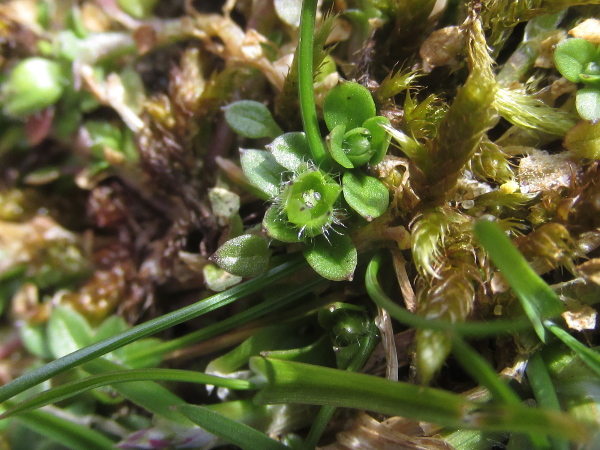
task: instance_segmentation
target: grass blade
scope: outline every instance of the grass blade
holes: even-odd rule
[[[27,412],[18,418],[18,421],[30,429],[35,431],[44,436],[61,444],[67,448],[74,450],[101,450],[114,449],[115,443],[111,440],[98,432],[87,427],[56,416],[46,411],[36,410]]]
[[[46,380],[67,370],[92,360],[107,353],[144,337],[157,333],[173,326],[214,310],[260,290],[266,285],[295,272],[305,264],[301,255],[296,255],[287,262],[273,269],[263,276],[258,277],[224,292],[215,295],[189,306],[133,327],[124,332],[98,342],[51,362],[12,381],[0,388],[0,403]]]
[[[181,405],[174,408],[193,422],[209,432],[217,436],[230,443],[246,450],[277,450],[288,449],[288,447],[247,425],[238,422],[201,406],[189,405]]]
[[[516,293],[524,310],[527,315],[540,339],[544,342],[546,341],[546,332],[542,320],[546,318],[553,317],[563,312],[564,306],[553,290],[534,272],[525,259],[498,225],[486,220],[481,220],[475,223],[474,230],[476,237],[487,252],[493,262]]]
[[[16,405],[0,415],[0,420],[8,417],[63,400],[98,387],[120,383],[129,382],[156,381],[172,381],[209,384],[234,390],[246,390],[255,388],[249,381],[224,378],[186,370],[166,369],[138,369],[116,372],[112,372],[91,376],[81,380],[77,380],[45,391]]]
[[[250,360],[251,369],[266,379],[254,401],[265,404],[284,403],[326,405],[359,409],[390,415],[395,415],[461,429],[466,428],[479,429],[485,431],[507,431],[521,433],[538,433],[550,436],[566,437],[578,442],[588,441],[597,429],[597,425],[584,423],[566,414],[513,404],[484,404],[473,402],[460,395],[437,389],[409,384],[357,373],[287,361],[255,357]]]
[[[413,313],[393,302],[382,289],[377,278],[378,271],[381,265],[381,255],[377,254],[369,263],[365,277],[365,281],[368,294],[375,303],[390,314],[394,318],[400,322],[410,327],[435,330],[438,331],[449,331],[457,333],[463,336],[476,336],[481,337],[513,332],[529,328],[531,326],[528,320],[514,319],[474,322],[458,323],[454,323],[447,321],[428,319]]]
[[[550,321],[546,321],[545,324],[549,331],[550,331],[574,352],[593,370],[600,376],[600,354],[599,352],[588,347],[576,339],[567,332]]]

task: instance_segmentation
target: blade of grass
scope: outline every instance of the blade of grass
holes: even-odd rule
[[[264,275],[251,280],[224,292],[215,295],[189,306],[133,327],[110,338],[105,339],[51,362],[12,381],[0,388],[0,403],[54,376],[137,340],[159,332],[178,324],[214,310],[231,303],[243,297],[261,290],[264,286],[293,273],[299,270],[305,263],[301,255],[294,255],[288,262],[274,268]]]
[[[490,221],[482,220],[475,223],[474,230],[476,237],[489,255],[492,261],[500,271],[506,280],[516,293],[525,312],[542,342],[546,342],[546,333],[542,322],[544,318],[554,317],[564,311],[564,306],[553,290],[534,272],[525,259],[498,225]]]
[[[147,349],[128,361],[132,364],[139,360],[144,360],[149,357],[157,355],[163,355],[190,345],[203,340],[208,339],[235,328],[252,320],[287,307],[296,300],[309,293],[326,284],[328,281],[320,277],[316,277],[300,285],[296,285],[281,291],[281,295],[273,296],[262,302],[242,312],[179,338],[170,340]]]
[[[449,427],[478,429],[488,431],[508,431],[520,433],[538,433],[551,436],[566,437],[577,442],[587,442],[598,428],[597,424],[584,423],[566,414],[513,404],[484,404],[473,402],[460,395],[433,388],[409,384],[357,373],[293,362],[266,358],[255,357],[250,360],[251,369],[266,379],[254,400],[260,404],[283,403],[326,405],[359,409],[430,422]]]
[[[539,352],[536,352],[529,358],[526,369],[526,373],[535,398],[539,406],[551,410],[559,411],[561,410],[558,398],[553,384],[546,368],[546,366]],[[555,450],[569,450],[569,443],[564,439],[552,438],[552,448]]]
[[[463,369],[474,379],[489,390],[495,400],[510,405],[521,405],[521,400],[512,389],[503,382],[498,376],[495,371],[485,359],[461,338],[454,334],[452,344],[452,350],[454,355]],[[530,434],[529,437],[534,448],[539,449],[546,449],[549,445],[549,441],[545,436],[537,434]]]
[[[246,390],[253,389],[254,385],[248,381],[220,377],[192,371],[171,369],[138,369],[132,370],[105,373],[88,377],[84,379],[71,382],[52,388],[22,402],[0,415],[0,420],[14,415],[23,413],[49,404],[54,403],[101,386],[112,385],[119,383],[149,381],[172,381],[205,384],[209,384],[234,390]]]
[[[365,277],[365,281],[368,294],[375,303],[390,314],[394,318],[400,322],[410,327],[436,330],[437,331],[450,331],[465,336],[481,337],[514,332],[521,330],[531,328],[529,320],[513,319],[508,319],[502,320],[460,323],[454,323],[447,321],[427,319],[411,312],[393,302],[382,289],[377,278],[378,271],[381,265],[381,253],[373,257],[368,266]]]
[[[586,346],[557,325],[550,321],[546,321],[545,324],[549,331],[550,331],[581,358],[587,365],[599,375],[600,375],[600,353]]]
[[[459,336],[453,335],[452,350],[455,357],[466,372],[480,384],[488,389],[496,401],[511,404],[521,404],[521,400],[514,391],[501,380],[495,371],[485,359],[461,338]]]
[[[34,410],[21,415],[17,420],[28,428],[50,439],[59,443],[67,448],[75,450],[103,450],[114,449],[114,442],[100,433],[91,429],[86,426],[78,424],[57,416],[47,411],[39,410]]]
[[[238,422],[204,407],[192,405],[181,405],[174,408],[192,421],[192,422],[229,443],[240,447],[246,450],[277,450],[288,449],[288,447],[247,425]]]
[[[316,448],[321,436],[334,413],[337,408],[334,406],[323,406],[320,410],[312,424],[311,428],[304,442],[304,446],[307,450]],[[361,340],[360,350],[345,371],[356,372],[362,369],[373,350],[377,341],[375,329],[373,332],[368,334],[366,337]]]

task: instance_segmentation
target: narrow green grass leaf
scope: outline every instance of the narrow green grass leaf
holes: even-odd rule
[[[486,431],[507,431],[519,433],[538,433],[550,436],[565,437],[577,442],[587,442],[598,429],[598,424],[584,423],[567,414],[513,404],[484,404],[471,401],[460,395],[437,389],[394,381],[369,375],[287,361],[256,357],[250,360],[250,368],[265,379],[263,386],[255,379],[260,389],[254,400],[260,404],[285,403],[325,405],[358,409],[430,422],[448,427],[479,429]]]
[[[201,406],[189,405],[181,405],[176,407],[176,409],[197,425],[211,433],[218,436],[224,440],[245,450],[278,450],[287,449],[288,447],[270,438],[266,435],[255,429],[247,425],[238,422]]]
[[[521,400],[511,388],[509,387],[500,379],[495,371],[485,359],[465,342],[465,341],[457,335],[453,336],[452,349],[454,355],[463,368],[468,374],[482,385],[488,389],[496,401],[511,404],[521,404]]]
[[[569,334],[569,333],[550,321],[546,321],[545,324],[549,331],[550,331],[574,352],[593,370],[600,376],[600,353],[588,347]]]
[[[83,348],[32,371],[0,387],[0,403],[28,389],[69,369],[80,365],[128,344],[219,308],[246,296],[261,290],[267,285],[295,272],[305,265],[301,255],[296,255],[286,262],[276,267],[265,274],[233,288],[200,301],[194,304],[133,327],[126,331]]]
[[[277,296],[273,296],[266,300],[236,315],[220,321],[184,336],[164,342],[145,352],[137,355],[136,360],[130,360],[130,362],[137,362],[137,359],[144,359],[153,355],[162,355],[185,347],[200,341],[216,336],[264,315],[287,308],[293,302],[299,298],[325,285],[328,281],[316,276],[302,285],[293,285],[285,289],[280,290]]]
[[[89,428],[89,427],[78,424],[57,416],[46,411],[37,410],[27,412],[19,417],[18,421],[28,428],[35,431],[44,436],[59,443],[67,448],[74,450],[103,450],[114,449],[114,442],[100,433]]]
[[[138,369],[132,370],[106,373],[98,375],[94,375],[81,380],[73,381],[57,387],[52,388],[22,402],[0,415],[0,420],[57,402],[98,387],[127,382],[158,381],[172,381],[205,384],[209,384],[234,390],[246,390],[254,388],[253,384],[245,380],[232,379],[209,375],[199,372],[171,369]]]
[[[367,269],[365,277],[365,282],[367,291],[372,300],[379,306],[384,309],[394,318],[405,325],[416,328],[429,329],[439,331],[450,331],[465,336],[477,336],[481,337],[513,332],[530,328],[532,324],[526,319],[510,319],[489,321],[458,323],[454,323],[447,321],[427,319],[423,317],[413,313],[393,302],[382,289],[377,278],[378,271],[381,265],[381,255],[377,254],[370,262]]]
[[[544,362],[539,352],[536,352],[529,358],[526,369],[526,373],[531,387],[538,405],[549,410],[560,411],[561,409],[560,404],[555,389]],[[569,445],[566,440],[554,438],[552,444],[553,450],[569,450]]]
[[[546,333],[542,323],[542,319],[553,317],[564,311],[564,306],[556,294],[534,271],[498,225],[489,221],[481,220],[475,223],[474,229],[476,237],[487,252],[493,262],[516,293],[526,314],[532,323],[537,334],[542,341],[546,342]]]
[[[316,448],[321,437],[337,408],[334,406],[322,406],[314,420],[304,443],[306,449]],[[376,336],[375,325],[372,325],[372,332],[363,338],[354,357],[346,369],[349,372],[358,372],[363,368],[367,360],[371,354],[378,340]]]
[[[505,403],[511,405],[521,405],[521,400],[512,389],[509,388],[499,377],[495,371],[485,359],[458,336],[453,336],[452,349],[455,356],[465,371],[474,379],[489,390],[495,401]],[[549,447],[549,442],[545,436],[537,434],[530,434],[529,438],[534,449],[545,449]]]

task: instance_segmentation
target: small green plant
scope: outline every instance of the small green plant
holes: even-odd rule
[[[271,204],[263,219],[263,228],[268,237],[287,243],[300,243],[307,260],[316,272],[331,280],[351,279],[357,263],[357,252],[350,235],[355,228],[380,216],[387,210],[389,203],[389,190],[380,180],[365,173],[363,168],[366,164],[375,165],[382,161],[390,144],[390,136],[383,127],[389,126],[389,119],[376,115],[376,107],[370,92],[360,84],[352,82],[338,84],[324,99],[323,116],[329,132],[324,145],[320,135],[314,136],[315,130],[305,126],[305,132],[289,132],[276,137],[264,150],[245,149],[241,151],[241,166],[246,177]],[[272,137],[280,130],[266,107],[260,103],[246,100],[231,104],[225,110],[226,120],[235,131],[248,138]],[[249,265],[240,260],[246,255],[250,258],[268,257],[269,249],[264,245],[257,254],[256,239],[238,237],[222,246],[213,258],[222,268],[235,275],[248,276],[248,271],[238,269]],[[312,87],[313,70],[300,70],[300,79],[308,78]],[[310,105],[303,109],[303,116],[317,114]],[[240,249],[246,244],[255,246],[251,251]],[[313,98],[314,92],[309,89],[307,95]],[[310,53],[312,59],[312,47],[307,47]]]
[[[556,48],[554,55],[555,65],[559,72],[568,80],[575,83],[583,83],[584,87],[578,90],[576,94],[576,108],[580,116],[584,119],[593,122],[600,120],[600,53],[596,45],[586,39],[578,38],[571,38],[563,41]]]

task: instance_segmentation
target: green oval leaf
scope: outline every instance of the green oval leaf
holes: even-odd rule
[[[215,263],[228,272],[232,274],[244,277],[254,277],[260,275],[267,269],[270,253],[266,240],[259,236],[247,234],[239,236],[224,243],[211,258]]]
[[[600,119],[600,89],[596,88],[584,88],[577,91],[576,96],[576,108],[580,116],[585,120],[596,122]]]
[[[225,118],[230,127],[237,133],[245,137],[255,139],[266,137],[274,138],[284,133],[274,120],[270,112],[266,106],[261,103],[250,100],[243,100],[231,104],[224,108]]]
[[[387,209],[389,205],[389,193],[387,188],[382,182],[375,178],[361,173],[346,172],[342,179],[344,197],[347,203],[358,213],[364,218],[369,221],[382,215]]]
[[[271,153],[263,150],[241,149],[241,165],[245,175],[251,183],[270,198],[276,197],[279,193],[279,188],[281,181],[281,174],[285,171],[283,167],[279,165]]]
[[[297,228],[285,219],[284,216],[276,206],[271,206],[266,212],[262,224],[265,231],[269,236],[279,241],[289,243],[302,242],[303,240],[298,228]]]
[[[558,71],[568,80],[576,83],[581,81],[580,76],[585,67],[589,62],[593,61],[596,55],[596,48],[592,43],[584,39],[576,38],[564,40],[557,46],[554,55],[555,65]]]
[[[338,85],[331,90],[325,98],[323,108],[324,119],[330,132],[335,127],[341,124],[346,126],[348,130],[353,128],[360,127],[368,119],[376,115],[376,110],[375,104],[369,91],[363,86],[357,83],[351,82],[347,82]]]
[[[271,143],[265,147],[271,152],[278,164],[291,171],[298,171],[311,157],[310,148],[305,133],[301,132],[289,132],[278,137]]]
[[[348,280],[352,280],[357,263],[357,251],[350,237],[346,235],[342,235],[332,232],[326,237],[323,235],[317,236],[311,244],[303,252],[306,259],[313,269],[320,275],[327,279],[335,281]]]

